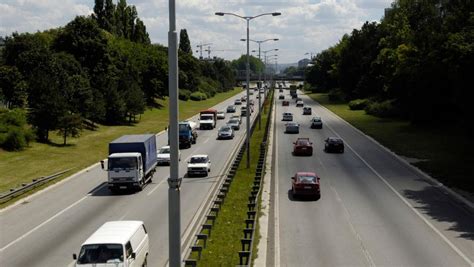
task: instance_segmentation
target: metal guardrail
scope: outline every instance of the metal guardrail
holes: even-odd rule
[[[245,142],[242,142],[237,154],[229,168],[223,183],[221,183],[216,195],[212,199],[210,207],[201,226],[195,235],[194,242],[189,248],[186,259],[184,261],[184,266],[197,266],[197,262],[198,260],[190,258],[192,253],[198,253],[198,259],[200,259],[202,251],[206,248],[207,239],[211,236],[213,226],[228,193],[232,182],[237,172],[238,167],[244,155],[246,147]],[[257,119],[255,119],[252,124],[250,131],[253,132],[257,124]],[[267,126],[264,139],[263,141],[266,142],[268,131],[269,122],[267,120]]]
[[[241,240],[242,250],[238,252],[239,258],[239,266],[252,266],[253,250],[253,245],[259,213],[259,203],[258,199],[260,194],[263,181],[265,160],[267,153],[267,144],[271,120],[270,115],[266,123],[265,131],[262,142],[260,146],[260,151],[256,170],[253,185],[249,196],[247,205],[248,209],[247,214],[247,218],[245,221],[245,227],[243,231],[244,236]],[[273,102],[271,98],[269,113],[273,108]],[[273,93],[272,98],[275,97]]]
[[[70,168],[54,174],[53,174],[49,176],[45,176],[38,178],[32,179],[32,183],[24,183],[18,188],[14,188],[10,189],[10,191],[3,193],[0,196],[0,204],[2,204],[12,199],[13,198],[23,194],[34,189],[35,188],[48,182],[73,169],[74,168]]]

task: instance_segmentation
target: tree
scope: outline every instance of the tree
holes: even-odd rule
[[[23,76],[16,67],[6,66],[0,66],[0,93],[3,97],[6,104],[7,108],[15,108],[17,107],[22,108],[26,105],[27,93],[27,83],[23,80]]]
[[[65,114],[59,118],[58,123],[58,133],[57,131],[58,136],[62,136],[63,138],[63,145],[67,145],[67,137],[79,137],[83,128],[83,121],[80,115],[78,114],[71,113],[67,113]]]
[[[179,46],[179,50],[183,53],[192,55],[192,50],[189,38],[186,29],[181,29],[180,32]]]

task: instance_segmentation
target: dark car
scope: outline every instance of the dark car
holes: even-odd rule
[[[309,141],[309,138],[299,138],[292,144],[294,144],[293,153],[293,155],[298,156],[312,156],[313,152],[313,149],[312,142]]]
[[[285,100],[283,101],[282,102],[282,106],[289,106],[289,101]]]
[[[311,107],[306,106],[304,107],[303,108],[303,115],[310,115],[312,114],[312,110]]]
[[[284,99],[284,95],[279,95],[279,99]]]
[[[344,153],[344,144],[342,139],[335,137],[330,137],[325,140],[325,149],[323,149],[327,152],[335,152]]]
[[[292,183],[292,193],[293,197],[300,196],[312,196],[318,199],[321,197],[320,188],[320,178],[313,172],[296,172],[295,176],[291,177]]]
[[[322,129],[323,125],[322,121],[320,117],[313,117],[311,120],[311,128],[314,129]]]
[[[280,90],[279,88],[279,92],[283,92],[283,89],[281,89],[282,86],[283,85],[279,84]]]
[[[289,133],[298,134],[299,132],[299,124],[295,122],[289,122],[285,124],[285,133]]]
[[[233,128],[227,125],[223,125],[218,131],[218,139],[233,139],[234,137],[234,133]]]
[[[236,107],[233,105],[229,105],[227,108],[227,113],[235,113],[236,111]]]

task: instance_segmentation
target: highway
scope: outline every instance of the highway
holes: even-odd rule
[[[51,187],[40,193],[28,198],[20,204],[0,211],[0,266],[11,267],[50,266],[73,266],[72,253],[78,253],[81,245],[97,228],[107,221],[116,220],[142,220],[147,228],[150,239],[150,254],[148,260],[150,266],[165,266],[168,258],[168,185],[166,181],[169,175],[169,166],[159,166],[151,184],[147,185],[142,192],[114,195],[110,193],[106,186],[107,173],[98,164]],[[199,178],[195,177],[191,178],[184,177],[181,189],[181,219],[182,239],[209,193],[220,177],[232,153],[236,150],[239,140],[243,139],[246,127],[245,118],[233,140],[216,140],[218,128],[227,122],[230,116],[226,114],[226,120],[218,120],[216,129],[199,131],[197,144],[188,149],[181,150],[180,177],[186,174],[186,164],[190,156],[196,154],[210,154],[212,169],[209,177]],[[214,107],[218,110],[223,110],[237,98],[243,96],[244,92],[225,101]],[[157,148],[167,144],[167,133],[157,136]],[[252,97],[257,105],[256,94]],[[240,115],[240,107],[235,114]],[[256,111],[251,118],[255,119]]]
[[[328,110],[318,104],[305,95],[301,96],[306,106],[311,106],[313,115],[302,115],[302,107],[295,107],[295,101],[285,89],[285,99],[290,101],[290,107],[282,107],[281,100],[275,100],[276,111],[274,139],[274,162],[271,206],[275,207],[270,214],[272,225],[269,237],[272,253],[267,254],[267,266],[473,266],[474,256],[474,215],[449,195],[443,194],[436,185],[429,182],[419,173],[402,162],[390,152],[381,147]],[[321,178],[321,198],[317,200],[293,198],[289,191],[291,187],[290,177],[298,171],[315,171]],[[292,155],[293,143],[298,137],[309,137],[313,144],[314,152],[312,157],[297,157]],[[325,138],[331,136],[340,136],[346,144],[344,154],[330,154],[323,151]],[[299,134],[285,134],[282,112],[293,112],[295,120],[301,125]],[[315,115],[322,117],[324,125],[323,129],[310,129],[310,118]],[[277,89],[274,99],[280,94]]]

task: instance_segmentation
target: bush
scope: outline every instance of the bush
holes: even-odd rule
[[[205,100],[207,99],[207,95],[205,93],[201,92],[197,91],[199,92],[194,92],[190,95],[190,99],[194,101],[198,101]]]
[[[179,99],[185,101],[189,100],[190,99],[191,91],[184,89],[179,89]]]
[[[5,150],[11,151],[15,151],[20,150],[26,147],[27,143],[24,132],[20,129],[16,127],[12,127],[7,133],[3,139],[2,146]]]
[[[380,117],[393,117],[398,115],[399,113],[398,109],[395,104],[395,100],[385,100],[387,101],[379,102],[372,102],[367,105],[364,111],[368,114]]]
[[[339,89],[334,89],[330,91],[329,90],[328,97],[329,101],[333,102],[337,102],[344,101],[345,99],[345,95],[343,91]]]
[[[363,110],[371,103],[369,99],[357,99],[350,101],[348,105],[349,105],[350,110]]]

